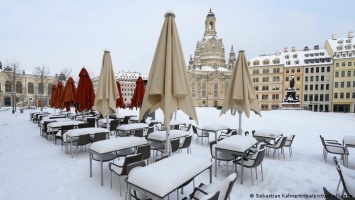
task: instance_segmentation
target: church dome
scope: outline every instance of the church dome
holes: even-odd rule
[[[211,11],[211,8],[209,14],[208,12],[207,18],[211,17],[215,17],[214,13]]]

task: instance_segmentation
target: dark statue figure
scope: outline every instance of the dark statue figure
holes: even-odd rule
[[[294,77],[295,76],[291,75],[290,80],[290,88],[294,88]]]

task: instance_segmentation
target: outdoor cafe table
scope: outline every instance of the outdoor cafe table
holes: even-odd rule
[[[146,123],[133,123],[135,124],[130,124],[122,125],[118,127],[117,126],[116,133],[116,138],[118,134],[119,135],[120,132],[124,132],[127,137],[127,134],[125,133],[135,130],[145,129],[149,127],[148,126]]]
[[[147,138],[147,140],[155,141],[160,142],[165,142],[166,140],[166,131],[156,131],[151,133],[150,133]],[[190,134],[186,131],[178,130],[170,130],[170,134],[169,135],[170,139],[173,139],[185,137],[189,135]]]
[[[104,132],[107,134],[107,138],[109,138],[109,130],[105,128],[99,128],[89,127],[91,128],[87,128],[73,129],[69,130],[65,133],[63,135],[63,140],[64,142],[69,141],[71,141],[70,148],[70,152],[72,159],[73,157],[73,153],[72,148],[73,144],[72,144],[74,136],[75,137],[79,137],[80,135],[91,134],[89,135],[94,135],[95,133],[99,133]],[[67,150],[67,146],[66,144],[66,148]]]
[[[129,121],[132,123],[138,123],[138,119],[139,121],[138,117],[130,117]]]
[[[229,129],[229,126],[225,125],[213,124],[209,124],[211,125],[205,125],[201,127],[203,128],[199,128],[200,130],[208,132],[214,132],[215,134],[215,141],[218,142],[217,137],[218,139],[217,133],[218,135],[218,131],[226,130]]]
[[[216,144],[215,149],[215,153],[216,157],[215,162],[215,175],[217,178],[217,159],[218,161],[217,154],[218,156],[217,151],[227,151],[234,155],[242,157],[241,162],[241,184],[243,184],[243,158],[247,150],[257,143],[257,141],[254,137],[235,135],[233,135],[222,140]]]
[[[46,121],[47,122],[52,122],[67,121],[71,121],[71,119],[67,118],[53,118],[55,119],[47,118],[47,116],[44,120],[42,117],[42,120],[40,122],[40,136],[42,133],[42,129],[45,127],[43,127]]]
[[[86,123],[82,121],[71,120],[69,121],[64,121],[52,122],[47,125],[47,129],[52,135],[54,131],[58,131],[62,126],[72,125],[77,126],[80,124]]]
[[[169,157],[144,167],[135,168],[130,171],[127,182],[128,186],[128,192],[133,189],[142,193],[146,193],[150,198],[155,199],[163,199],[182,185],[208,169],[210,173],[210,183],[212,183],[212,163],[206,158],[194,155],[181,153]],[[129,199],[131,199],[131,195],[129,195]]]
[[[257,139],[260,138],[265,140],[265,139],[269,140],[273,140],[274,150],[273,154],[273,158],[275,158],[276,149],[275,148],[276,143],[276,139],[283,136],[283,134],[282,132],[278,130],[264,129],[262,130],[256,130],[253,136]]]
[[[101,126],[105,126],[106,128],[107,122],[107,118],[101,118],[103,119],[99,119],[98,122],[98,126],[100,127]],[[112,122],[110,121],[115,120],[110,118],[109,117],[108,122]]]
[[[101,184],[103,187],[103,159],[104,155],[110,153],[118,151],[123,149],[136,147],[142,145],[147,144],[147,140],[145,138],[135,137],[119,137],[121,138],[116,138],[112,139],[99,141],[94,143],[90,146],[90,150],[89,154],[90,158],[90,177],[92,177],[92,166],[93,154],[97,155],[100,159],[101,173]]]

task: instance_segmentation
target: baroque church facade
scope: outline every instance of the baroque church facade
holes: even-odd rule
[[[215,107],[223,105],[225,95],[230,82],[231,76],[236,60],[236,54],[234,51],[232,45],[229,55],[228,60],[226,60],[225,50],[223,42],[217,35],[216,26],[216,19],[214,14],[210,8],[210,10],[205,21],[205,30],[203,40],[198,41],[195,49],[194,56],[190,56],[188,67],[188,71],[193,100],[195,106],[211,106]]]

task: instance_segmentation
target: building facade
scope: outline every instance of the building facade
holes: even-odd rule
[[[35,106],[49,106],[50,102],[52,85],[58,83],[58,76],[48,76],[47,79],[48,79],[47,84],[43,86],[43,91],[41,85],[33,74],[26,74],[24,70],[21,74],[16,75],[15,87],[13,88],[12,82],[10,78],[13,71],[4,69],[0,73],[0,106],[13,106],[15,101],[15,105],[20,107]]]
[[[236,60],[236,55],[232,46],[230,51],[228,60],[225,59],[225,48],[222,39],[217,37],[216,20],[214,13],[211,10],[207,15],[205,22],[205,26],[204,37],[197,43],[193,58],[191,55],[189,62],[188,71],[193,100],[196,106],[222,106],[230,80],[232,71]]]
[[[327,39],[325,43],[325,47],[327,51],[334,61],[333,64],[333,80],[332,109],[333,112],[355,112],[355,42],[353,38],[353,33],[352,31],[348,33],[348,37],[338,38],[336,34],[333,34],[331,39]]]

